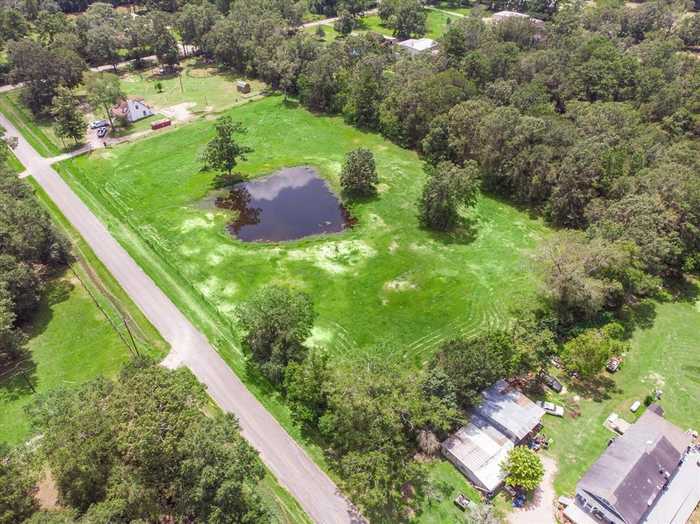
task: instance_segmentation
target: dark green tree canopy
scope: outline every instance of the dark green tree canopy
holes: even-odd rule
[[[280,384],[284,378],[285,368],[291,362],[300,362],[307,353],[303,343],[310,335],[315,315],[311,299],[306,293],[281,286],[269,285],[260,290],[237,309],[238,320],[245,333],[242,341],[245,350],[249,353],[252,360],[273,383]]]

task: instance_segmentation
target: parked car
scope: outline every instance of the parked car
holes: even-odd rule
[[[558,393],[559,393],[563,390],[563,386],[557,379],[550,375],[546,373],[542,373],[541,378],[544,383],[553,390]]]
[[[556,416],[563,417],[564,413],[564,409],[563,407],[550,402],[544,401],[537,401],[536,404],[542,408],[546,413]]]
[[[608,372],[612,373],[616,372],[619,368],[621,364],[621,359],[617,357],[613,357],[608,360],[606,367],[606,368]]]
[[[471,503],[467,497],[463,494],[460,493],[454,500],[455,505],[457,506],[464,511],[465,510],[469,507]]]
[[[101,138],[105,137],[109,130],[109,129],[108,125],[107,127],[100,127],[97,132],[97,136],[100,138]]]
[[[90,122],[89,126],[91,130],[92,129],[98,129],[103,128],[109,126],[109,122],[106,120],[97,120]]]

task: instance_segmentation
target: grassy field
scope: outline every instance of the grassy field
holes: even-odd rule
[[[245,368],[233,319],[234,307],[265,283],[289,283],[311,293],[319,316],[310,343],[328,350],[339,363],[361,360],[371,355],[397,359],[410,369],[422,364],[445,337],[468,334],[508,321],[510,308],[530,302],[536,288],[530,274],[528,254],[548,231],[540,222],[491,198],[482,198],[472,216],[474,229],[450,236],[437,235],[418,227],[415,205],[425,177],[416,154],[399,148],[374,134],[364,133],[344,124],[341,118],[317,117],[300,108],[284,104],[281,97],[272,97],[233,109],[230,114],[250,129],[243,140],[256,150],[240,168],[251,176],[261,176],[284,166],[314,164],[334,188],[338,189],[338,176],[344,153],[356,147],[368,147],[375,153],[381,182],[379,198],[353,206],[359,224],[341,234],[279,244],[245,244],[229,236],[224,228],[230,217],[210,206],[214,173],[202,172],[196,157],[212,134],[212,122],[199,121],[165,134],[77,158],[58,165],[58,170],[151,277],[205,333],[252,392],[324,469],[328,469],[321,450],[295,427],[280,396]],[[458,474],[451,477],[452,490],[465,491],[466,482]],[[376,345],[387,340],[394,344],[377,350]],[[425,509],[425,518],[432,514],[432,508]]]
[[[211,122],[198,122],[173,132],[68,161],[58,166],[62,174],[152,275],[202,325],[205,318],[217,325],[221,336],[232,334],[230,322],[235,305],[265,283],[280,282],[302,287],[312,295],[319,315],[311,342],[326,348],[339,358],[353,360],[377,352],[371,347],[386,340],[395,343],[383,356],[407,360],[410,367],[420,365],[444,337],[471,333],[507,320],[509,307],[525,304],[535,294],[526,256],[548,229],[513,208],[486,197],[480,200],[473,217],[473,230],[450,236],[435,234],[418,227],[415,204],[425,178],[416,153],[402,150],[374,134],[361,133],[336,118],[316,117],[302,109],[286,107],[278,96],[232,110],[231,114],[250,129],[244,140],[256,150],[240,168],[255,177],[285,166],[308,164],[316,166],[334,188],[338,188],[338,175],[344,153],[359,146],[369,147],[376,155],[381,184],[379,198],[353,207],[360,224],[342,234],[282,244],[245,244],[230,237],[225,230],[229,215],[212,207],[209,199],[214,173],[202,172],[197,157],[212,132]]]
[[[62,147],[60,139],[56,136],[53,128],[50,122],[46,121],[42,122],[37,122],[26,107],[21,101],[21,89],[14,90],[0,94],[0,111],[6,116],[38,153],[45,157],[50,157],[55,156],[61,153]]]
[[[435,39],[440,38],[445,32],[450,22],[455,20],[459,17],[449,15],[449,14],[432,10],[427,10],[426,31],[425,37]],[[383,25],[378,15],[369,15],[360,18],[360,27],[354,32],[371,31],[389,36],[393,36],[393,30]]]
[[[559,462],[559,472],[555,480],[555,487],[558,493],[573,493],[575,485],[585,471],[605,449],[612,432],[603,427],[603,423],[612,411],[632,422],[643,412],[631,413],[628,408],[636,399],[641,401],[657,387],[664,392],[660,404],[664,408],[666,417],[683,429],[692,428],[700,431],[700,411],[698,407],[700,396],[700,367],[697,362],[700,351],[700,303],[697,286],[692,288],[685,298],[675,302],[651,303],[652,314],[645,325],[638,327],[631,338],[631,348],[620,371],[614,375],[605,375],[615,380],[594,394],[572,390],[562,395],[550,394],[551,399],[564,405],[569,413],[573,407],[582,413],[575,419],[568,414],[562,420],[552,416],[545,419],[545,433],[554,438],[554,443],[550,450]],[[576,394],[583,398],[577,401]]]
[[[12,151],[10,151],[7,158],[6,162],[8,166],[12,173],[17,174],[22,173],[25,169],[25,168],[16,156]]]
[[[35,187],[39,199],[71,241],[76,259],[71,269],[52,280],[44,296],[34,324],[30,327],[28,347],[32,359],[25,367],[27,377],[38,394],[57,387],[76,385],[100,376],[114,376],[131,355],[128,347],[131,341],[121,318],[126,318],[140,351],[155,357],[165,356],[167,345],[115,282],[84,242],[70,226],[41,190]],[[12,445],[22,442],[32,435],[23,409],[35,395],[22,374],[0,377],[0,441]]]
[[[127,96],[140,96],[159,113],[162,109],[187,103],[186,109],[195,114],[218,112],[243,103],[260,95],[265,86],[262,82],[250,80],[251,92],[245,95],[237,91],[235,82],[239,77],[232,75],[218,73],[216,67],[198,62],[193,59],[182,61],[183,70],[180,75],[159,76],[157,67],[141,72],[132,72],[121,76],[121,88]],[[159,82],[163,88],[159,91],[156,87]]]

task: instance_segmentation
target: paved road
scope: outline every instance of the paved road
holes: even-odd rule
[[[104,226],[51,167],[51,160],[42,158],[26,141],[4,115],[0,114],[0,125],[6,129],[8,136],[18,136],[18,146],[14,151],[21,162],[90,246],[107,268],[172,348],[164,363],[168,367],[187,366],[207,388],[209,393],[221,408],[238,416],[244,437],[258,450],[263,461],[282,485],[288,489],[315,522],[326,524],[362,522],[350,504],[338,491],[335,485],[253,396],[203,336],[143,271],[110,234]]]

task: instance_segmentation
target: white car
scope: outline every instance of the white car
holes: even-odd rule
[[[96,121],[92,121],[89,125],[90,129],[95,129],[102,128],[108,126],[109,126],[109,122],[105,120],[94,120]]]
[[[106,136],[109,130],[109,126],[105,126],[107,127],[100,127],[97,132],[97,136],[100,138],[102,138]]]
[[[547,413],[551,415],[562,417],[564,416],[564,407],[554,404],[550,402],[542,401],[537,401],[536,404],[540,407]]]

